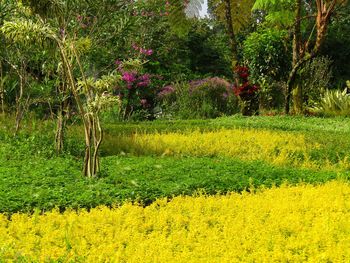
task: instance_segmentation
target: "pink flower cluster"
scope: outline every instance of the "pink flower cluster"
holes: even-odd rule
[[[164,87],[160,90],[160,91],[157,96],[160,98],[163,98],[175,92],[175,88],[173,86],[169,85]]]
[[[148,56],[152,55],[153,54],[153,50],[151,49],[147,49],[140,47],[134,43],[132,44],[132,48],[140,53],[145,55]]]
[[[124,72],[122,76],[122,80],[126,82],[128,90],[129,89],[131,89],[136,86],[137,87],[146,87],[150,85],[151,83],[151,79],[149,74],[138,75],[136,72]]]

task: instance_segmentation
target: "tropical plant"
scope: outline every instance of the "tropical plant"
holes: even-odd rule
[[[332,61],[327,57],[319,57],[321,56],[315,58],[310,61],[306,62],[302,69],[299,72],[299,78],[303,81],[300,81],[300,85],[302,89],[303,93],[303,100],[305,106],[309,106],[319,102],[322,96],[322,91],[330,87],[331,80],[333,76],[332,71]]]
[[[321,115],[330,116],[350,116],[350,94],[348,93],[348,89],[350,86],[348,82],[348,88],[345,88],[343,91],[339,90],[326,90],[319,104],[318,104],[314,107],[310,109],[310,111]]]
[[[258,114],[259,106],[258,96],[259,86],[255,84],[251,84],[249,81],[250,72],[249,74],[249,68],[244,66],[236,66],[235,71],[239,78],[239,79],[238,83],[235,83],[233,89],[236,96],[240,98],[242,114],[246,116],[256,115]]]
[[[274,80],[278,81],[284,79],[286,76],[290,67],[287,62],[291,60],[288,51],[288,46],[284,43],[288,33],[284,30],[271,29],[267,28],[250,34],[244,42],[243,53],[244,60],[247,64],[250,70],[250,79],[255,82],[263,80],[270,82]]]

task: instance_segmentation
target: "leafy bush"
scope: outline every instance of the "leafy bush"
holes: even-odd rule
[[[251,74],[250,77],[251,81],[258,83],[261,89],[260,90],[259,98],[262,109],[281,108],[284,103],[284,86],[282,82],[286,77],[290,68],[290,64],[291,58],[288,52],[288,46],[285,45],[285,40],[287,32],[274,29],[266,29],[253,33],[244,41],[243,55]]]
[[[311,61],[307,62],[299,72],[300,84],[302,86],[302,90],[304,94],[304,99],[306,103],[306,106],[312,105],[316,103],[320,102],[322,92],[329,87],[332,77],[332,71],[331,67],[332,61],[327,57],[317,57]]]
[[[318,105],[312,108],[311,107],[311,111],[316,113],[319,114],[327,116],[350,116],[350,93],[349,95],[348,90],[347,88],[342,91],[338,90],[326,90],[323,97]]]
[[[285,101],[285,97],[286,83],[282,81],[273,81],[270,83],[265,79],[261,79],[259,83],[260,88],[259,95],[259,104],[261,109],[266,110],[280,110],[283,108]]]
[[[212,78],[208,78],[200,80],[192,81],[188,83],[180,83],[165,87],[159,92],[158,97],[160,101],[163,112],[163,116],[177,117],[186,119],[191,118],[213,118],[225,115],[229,115],[233,113],[237,112],[238,104],[237,99],[233,96],[232,85],[227,81],[217,77]]]
[[[288,62],[290,58],[287,51],[286,53],[285,39],[287,32],[282,30],[270,29],[265,29],[251,34],[244,42],[243,55],[251,74],[251,80],[257,83],[261,81],[261,79],[266,79],[270,83],[272,79],[277,80],[283,79],[286,75],[290,67]]]
[[[121,99],[121,109],[116,112],[120,114],[120,119],[124,120],[137,119],[148,119],[152,118],[151,114],[154,107],[154,103],[156,91],[152,84],[152,79],[154,76],[144,72],[143,67],[144,62],[138,59],[132,59],[125,61],[116,61],[121,77],[120,83],[115,88],[115,94]],[[151,55],[154,51],[151,49],[147,49],[141,48],[135,45],[133,48],[145,55]],[[113,112],[111,114],[113,117]]]

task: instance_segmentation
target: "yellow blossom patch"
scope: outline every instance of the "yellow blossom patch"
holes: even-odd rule
[[[253,194],[246,193],[240,194],[234,193],[222,196],[175,197],[172,201],[160,200],[145,208],[131,204],[113,208],[101,207],[86,211],[68,211],[61,213],[54,211],[39,215],[15,214],[9,219],[5,215],[0,216],[0,261],[9,262],[22,260],[43,262],[53,260],[64,262],[174,262],[178,263],[187,262],[345,262],[350,259],[350,185],[342,182],[330,182],[320,186],[302,185],[294,187],[285,186],[257,192]]]
[[[170,133],[134,134],[129,140],[128,145],[134,145],[137,151],[142,151],[147,154],[170,155],[212,156],[234,157],[243,160],[262,160],[277,165],[289,165],[297,167],[310,168],[334,169],[337,168],[345,169],[350,167],[350,160],[342,160],[336,165],[331,163],[326,160],[320,161],[312,160],[310,153],[314,150],[320,149],[321,145],[314,143],[308,142],[303,134],[287,132],[249,129],[220,129],[222,130],[205,132],[195,131],[180,133]]]

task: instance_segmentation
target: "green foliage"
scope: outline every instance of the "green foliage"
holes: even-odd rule
[[[283,108],[285,100],[285,89],[286,83],[282,81],[272,81],[272,83],[270,83],[265,79],[261,79],[259,82],[259,88],[260,86],[259,95],[259,100],[260,108],[263,110],[270,110],[274,109],[276,110],[280,110]]]
[[[233,159],[198,157],[166,157],[144,156],[139,157],[127,156],[109,156],[102,158],[102,172],[99,179],[89,179],[81,176],[81,166],[79,160],[75,157],[84,152],[84,146],[79,144],[80,128],[76,124],[68,129],[71,138],[68,144],[72,148],[71,154],[56,158],[51,143],[54,127],[53,123],[32,121],[23,121],[23,130],[16,138],[11,135],[11,122],[3,119],[0,130],[0,212],[11,213],[20,211],[27,212],[38,209],[47,211],[57,206],[60,210],[82,207],[89,208],[103,204],[108,205],[119,204],[128,200],[139,201],[146,205],[160,197],[170,197],[184,193],[190,195],[201,189],[210,194],[244,190],[252,187],[279,185],[284,182],[297,183],[301,181],[311,183],[320,183],[340,177],[349,181],[350,174],[346,172],[301,170],[285,167],[275,167],[262,162],[245,162]],[[312,117],[257,117],[245,118],[238,115],[210,120],[164,121],[110,124],[106,128],[106,138],[103,148],[104,155],[120,153],[123,138],[129,137],[136,132],[146,132],[202,130],[216,130],[222,128],[235,128],[239,127],[288,131],[305,134],[307,142],[316,143],[323,146],[313,151],[311,156],[314,160],[334,162],[349,155],[350,149],[350,123],[347,118],[334,118],[324,119]],[[132,145],[126,144],[123,150],[130,151]]]
[[[100,179],[88,179],[80,177],[80,168],[75,161],[69,158],[57,158],[49,160],[37,158],[17,160],[6,160],[6,166],[0,166],[0,172],[2,180],[0,187],[0,212],[12,213],[17,212],[31,212],[35,209],[46,211],[58,207],[61,211],[70,208],[89,208],[104,204],[108,205],[119,204],[128,200],[136,200],[146,205],[160,197],[171,197],[175,195],[183,194],[192,195],[199,189],[203,190],[209,194],[220,193],[231,191],[242,191],[251,187],[279,185],[284,182],[295,183],[302,181],[310,183],[319,183],[334,179],[339,176],[334,172],[315,172],[307,170],[302,170],[279,168],[260,162],[245,162],[229,159],[205,158],[164,158],[142,157],[110,157],[102,159],[102,165],[105,172]],[[342,174],[343,178],[349,179],[350,174]],[[5,160],[1,159],[2,165]]]
[[[348,92],[348,88],[347,88],[342,91],[338,90],[326,90],[319,104],[313,108],[311,108],[311,111],[322,115],[329,116],[350,116],[350,95]]]
[[[284,1],[276,0],[258,0],[254,2],[253,10],[263,10],[268,13],[265,17],[266,21],[268,25],[274,25],[283,26],[281,27],[289,26],[293,23],[294,19],[293,6],[294,8],[295,1],[293,0],[282,0]]]
[[[251,16],[251,11],[254,1],[252,0],[230,0],[231,11],[232,21],[232,27],[236,33],[243,29],[249,24]],[[225,1],[221,0],[212,0],[208,2],[209,9],[211,9],[213,13],[218,20],[226,24],[229,22],[226,19],[226,8]]]
[[[51,27],[39,21],[35,22],[30,20],[19,19],[17,20],[4,22],[4,24],[1,28],[2,33],[8,38],[15,42],[19,42],[25,44],[29,44],[36,43],[40,45],[44,44],[48,40],[52,40],[56,38],[56,35]]]
[[[257,32],[254,32],[244,41],[243,56],[250,70],[250,77],[253,82],[259,82],[266,79],[269,83],[272,80],[280,80],[285,77],[290,67],[288,61],[290,61],[290,57],[287,46],[285,46],[285,39],[287,35],[287,32],[283,30],[265,29]]]
[[[214,21],[206,19],[199,20],[193,19],[192,22],[192,26],[186,40],[186,45],[189,49],[188,56],[190,60],[190,70],[201,75],[220,76],[232,77],[231,66],[231,59],[230,50],[227,44],[229,40],[225,34],[224,28]]]
[[[346,7],[339,10],[330,25],[328,34],[326,39],[320,52],[322,56],[327,56],[333,61],[332,66],[333,72],[332,87],[342,87],[344,82],[349,79],[350,65],[350,59],[349,61],[350,54],[350,1],[347,1]]]
[[[172,86],[165,87],[159,94],[160,99],[163,112],[162,113],[163,117],[170,118],[192,119],[199,118],[214,118],[225,115],[230,115],[238,112],[238,101],[232,91],[231,84],[225,80],[215,77],[217,78],[209,78],[196,81],[192,81],[188,83],[178,83]],[[171,91],[166,93],[167,89],[171,89]]]
[[[332,76],[332,70],[331,66],[333,62],[327,57],[317,57],[311,61],[307,62],[299,72],[300,84],[304,93],[306,97],[305,100],[307,106],[312,105],[319,102],[321,98],[322,92],[329,87],[331,82]]]

